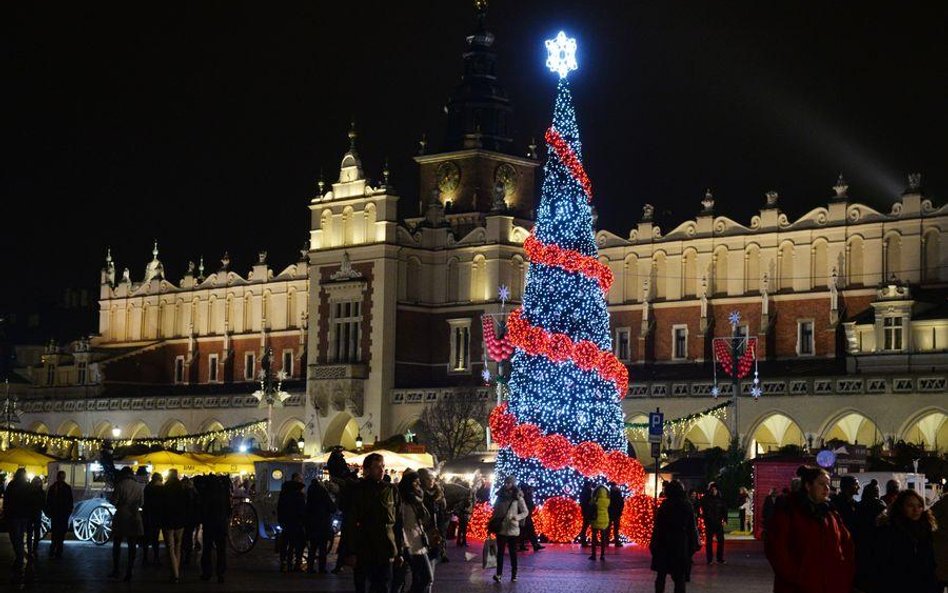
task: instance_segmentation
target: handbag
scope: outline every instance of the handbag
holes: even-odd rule
[[[495,568],[497,564],[497,543],[495,538],[489,535],[484,542],[482,557],[482,568]]]

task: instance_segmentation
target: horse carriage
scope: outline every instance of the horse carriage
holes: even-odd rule
[[[56,476],[58,471],[66,471],[66,481],[73,486],[74,506],[69,521],[76,539],[80,541],[90,541],[97,545],[103,545],[111,539],[112,519],[116,509],[107,498],[109,491],[104,468],[97,462],[54,461],[48,464],[49,476]],[[51,526],[50,520],[44,513],[42,517],[41,537],[45,537]]]

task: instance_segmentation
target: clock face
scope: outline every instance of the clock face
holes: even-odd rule
[[[456,163],[447,160],[439,165],[436,172],[436,177],[439,190],[443,193],[449,193],[453,192],[458,188],[461,174],[460,169]]]
[[[505,190],[505,194],[508,195],[512,194],[516,190],[518,179],[518,173],[514,167],[507,163],[502,163],[495,169],[495,182],[502,184]]]
[[[271,478],[275,480],[282,480],[284,475],[281,469],[274,469],[271,474]]]

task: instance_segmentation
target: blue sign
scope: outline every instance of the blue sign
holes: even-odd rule
[[[661,442],[663,434],[664,415],[659,412],[649,413],[649,428],[648,432],[649,438],[649,442]]]

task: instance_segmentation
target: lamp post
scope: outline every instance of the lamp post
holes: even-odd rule
[[[356,448],[359,452],[363,449],[364,441],[362,435],[362,429],[373,429],[372,418],[372,413],[370,413],[367,419],[359,426],[355,443],[356,443]]]
[[[732,435],[740,446],[741,440],[740,436],[739,411],[740,379],[747,375],[753,365],[754,376],[751,394],[756,400],[761,396],[762,392],[758,373],[756,353],[756,339],[742,334],[740,330],[741,314],[737,311],[733,311],[727,316],[731,326],[731,337],[713,338],[713,352],[715,360],[714,371],[714,385],[711,392],[716,399],[720,393],[717,381],[717,364],[722,366],[726,376],[732,380],[732,392],[731,396],[733,408],[733,427]]]
[[[261,360],[261,370],[258,376],[260,388],[252,394],[258,400],[260,408],[266,407],[268,411],[267,432],[267,449],[273,451],[272,412],[273,407],[282,407],[285,400],[289,398],[290,394],[282,390],[282,383],[286,378],[286,373],[282,370],[275,375],[272,370],[272,349],[268,345]]]

